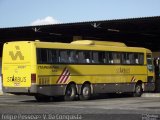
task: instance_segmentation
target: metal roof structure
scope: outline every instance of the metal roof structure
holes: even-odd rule
[[[4,28],[0,28],[0,39],[1,45],[2,47],[2,43],[9,41],[29,40],[34,41],[32,40],[38,39],[42,41],[70,42],[73,41],[73,36],[81,36],[82,39],[108,41],[113,41],[124,42],[126,45],[131,46],[136,46],[145,47],[150,49],[153,51],[160,51],[159,41],[160,39],[160,16],[155,16],[151,17],[134,18],[124,19],[107,20],[99,21],[92,21],[84,22],[70,23],[56,24],[46,25],[30,26],[16,27]]]

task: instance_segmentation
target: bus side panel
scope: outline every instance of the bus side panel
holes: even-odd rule
[[[146,66],[135,66],[107,65],[59,65],[54,65],[40,64],[37,66],[38,80],[37,78],[38,85],[43,87],[43,90],[40,91],[44,94],[54,95],[63,94],[64,96],[65,86],[71,82],[73,82],[80,86],[87,81],[91,83],[93,87],[94,91],[94,93],[102,93],[123,92],[133,92],[134,90],[135,85],[138,80],[140,80],[143,82],[147,82],[147,75]],[[79,90],[78,93],[80,92]]]

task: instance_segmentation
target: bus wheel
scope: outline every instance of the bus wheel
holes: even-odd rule
[[[138,84],[135,86],[135,90],[133,94],[134,97],[140,97],[142,94],[143,93],[142,84]]]
[[[90,84],[84,84],[81,89],[80,100],[89,100],[91,97],[91,89]]]
[[[64,99],[66,101],[71,101],[75,100],[77,92],[76,87],[74,84],[69,84],[66,89]]]

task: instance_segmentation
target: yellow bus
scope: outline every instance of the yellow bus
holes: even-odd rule
[[[76,41],[69,43],[47,42],[42,42],[37,40],[35,41],[26,41],[8,42],[4,44],[3,50],[2,67],[3,87],[3,91],[7,93],[15,94],[32,95],[39,101],[47,100],[50,97],[60,96],[64,96],[64,100],[75,100],[76,97],[79,96],[80,100],[86,100],[90,99],[92,95],[100,93],[133,93],[134,96],[141,96],[142,93],[146,91],[154,91],[155,85],[154,69],[153,68],[152,53],[149,49],[136,47],[128,47],[123,43],[118,42],[114,42],[87,40],[82,40]]]

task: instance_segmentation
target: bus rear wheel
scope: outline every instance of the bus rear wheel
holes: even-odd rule
[[[72,101],[76,99],[77,89],[76,91],[76,86],[73,84],[69,84],[66,89],[64,99],[66,101]]]
[[[135,86],[135,90],[133,94],[134,97],[140,97],[142,94],[143,93],[142,84],[138,84]]]
[[[81,89],[80,100],[89,100],[91,97],[91,89],[90,84],[84,84]]]

